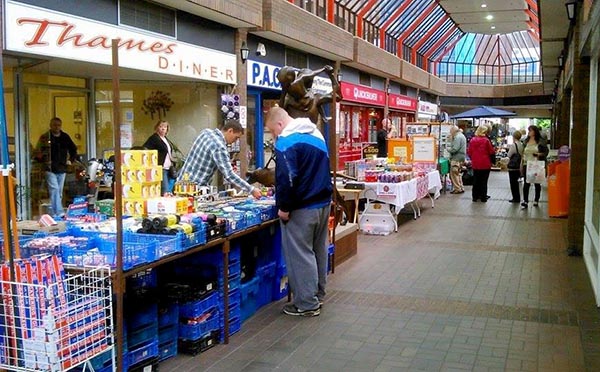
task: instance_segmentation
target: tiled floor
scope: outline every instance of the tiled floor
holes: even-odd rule
[[[337,268],[328,285],[328,293],[321,316],[309,319],[290,317],[280,313],[283,301],[265,307],[243,325],[241,332],[233,336],[229,345],[220,345],[196,357],[180,356],[160,364],[161,371],[386,371],[514,370],[567,371],[600,371],[600,312],[595,306],[583,259],[566,256],[566,219],[548,219],[544,192],[539,207],[522,211],[518,205],[507,203],[510,198],[507,173],[494,173],[490,176],[489,203],[471,203],[470,189],[463,195],[447,194],[438,199],[434,209],[429,209],[426,201],[422,201],[423,213],[418,221],[403,217],[398,233],[383,237],[359,235],[359,255]]]

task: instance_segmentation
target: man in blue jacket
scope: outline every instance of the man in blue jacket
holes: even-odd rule
[[[283,310],[285,314],[299,316],[319,316],[325,292],[327,269],[328,219],[332,193],[328,152],[323,136],[314,124],[307,118],[293,119],[286,111],[279,107],[274,107],[266,115],[265,124],[276,138],[275,146],[276,160],[276,200],[282,231],[282,245],[291,289],[294,295],[293,303],[286,305]]]

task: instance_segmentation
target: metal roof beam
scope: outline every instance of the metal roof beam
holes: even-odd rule
[[[357,13],[357,21],[356,34],[355,36],[362,38],[363,38],[363,23],[364,15],[372,9],[373,5],[375,5],[376,4],[378,0],[369,0],[367,4]]]
[[[427,33],[422,37],[421,37],[419,41],[412,46],[411,61],[412,65],[417,65],[416,58],[418,48],[424,43],[429,40],[432,34],[440,27],[441,27],[446,20],[450,17],[445,13]],[[425,70],[427,71],[427,67]]]
[[[414,0],[405,0],[394,12],[388,19],[387,21],[383,23],[380,27],[380,40],[381,48],[385,50],[385,36],[386,32],[390,25],[396,21],[406,9],[411,5]]]
[[[410,26],[403,32],[401,34],[398,39],[397,44],[397,53],[399,58],[402,59],[402,55],[403,53],[402,49],[404,40],[408,34],[412,33],[420,24],[423,20],[429,16],[435,8],[436,6],[440,6],[438,2],[434,1],[413,21],[412,21]]]

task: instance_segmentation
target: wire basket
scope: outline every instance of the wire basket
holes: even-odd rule
[[[112,296],[110,276],[110,270],[106,268],[95,268],[76,275],[64,274],[60,260],[55,256],[46,258],[15,261],[15,281],[6,280],[9,269],[7,265],[2,266],[0,289],[2,296],[0,324],[0,369],[15,371],[66,371],[88,362],[94,357],[113,348]]]

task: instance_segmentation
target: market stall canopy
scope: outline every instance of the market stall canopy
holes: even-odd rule
[[[504,110],[486,106],[480,106],[464,112],[454,115],[449,118],[453,119],[482,118],[503,117],[514,116],[517,114],[516,113]]]

